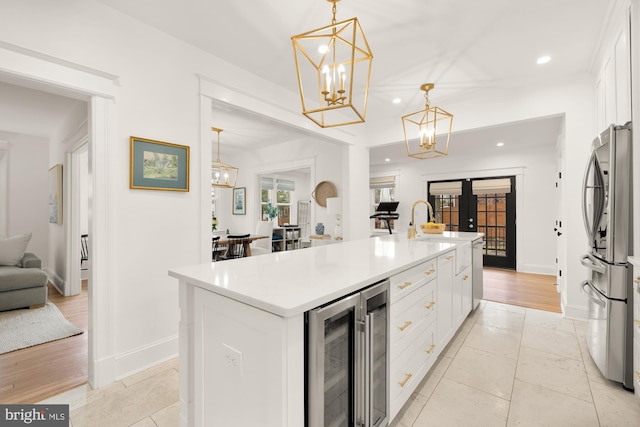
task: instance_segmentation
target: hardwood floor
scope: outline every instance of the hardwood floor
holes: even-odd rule
[[[48,299],[56,305],[67,319],[78,327],[83,329],[84,333],[76,336],[0,355],[0,403],[7,404],[17,403],[32,404],[88,382],[88,336],[87,332],[88,320],[88,306],[87,289],[84,283],[81,295],[69,297],[62,297],[53,286],[49,284]]]
[[[484,290],[484,294],[483,299],[498,302],[559,313],[561,312],[560,303],[560,295],[557,291],[555,286],[556,280],[556,276],[524,273],[493,268],[484,268],[483,272]]]
[[[0,404],[21,403],[28,404],[35,403],[83,384],[87,382],[88,359],[87,355],[88,347],[87,320],[88,303],[86,283],[80,296],[62,297],[53,286],[49,285],[49,300],[56,304],[67,319],[86,332],[80,335],[5,354],[0,356]],[[555,288],[555,276],[538,275],[498,269],[485,268],[483,277],[484,281],[484,299],[509,304],[555,312],[560,312],[560,297]]]

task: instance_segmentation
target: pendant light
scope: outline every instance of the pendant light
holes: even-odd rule
[[[420,159],[425,159],[447,155],[452,125],[453,115],[438,107],[430,107],[429,101],[428,92],[435,87],[433,83],[426,83],[421,85],[420,89],[425,92],[425,109],[402,117],[405,140],[408,155]],[[439,138],[437,132],[445,130],[447,135],[441,135]]]
[[[211,183],[212,187],[230,188],[234,188],[236,185],[239,168],[220,161],[220,133],[224,130],[213,127],[210,129],[218,134],[217,141],[217,157],[215,161],[212,161],[212,174]]]
[[[341,0],[326,0],[332,4],[332,20],[330,25],[303,33],[292,37],[295,63],[302,106],[302,113],[319,126],[323,128],[360,123],[365,121],[370,73],[373,56],[357,18],[352,18],[341,22],[336,22],[336,3]]]

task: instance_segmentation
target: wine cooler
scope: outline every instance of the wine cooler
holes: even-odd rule
[[[306,378],[305,414],[307,427],[372,427],[387,426],[389,418],[389,281],[385,280],[370,286],[361,291],[307,312],[305,316],[306,328],[305,332],[306,348],[305,354]]]

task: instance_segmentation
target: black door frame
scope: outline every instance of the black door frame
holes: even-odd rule
[[[511,192],[506,194],[505,206],[506,212],[506,256],[486,255],[486,238],[483,250],[483,266],[511,269],[516,270],[516,181],[515,176],[503,176],[501,177],[493,177],[454,179],[435,181],[429,181],[427,187],[429,203],[435,207],[435,196],[430,194],[430,187],[432,183],[449,182],[462,181],[462,196],[458,196],[458,231],[463,232],[479,232],[477,228],[477,196],[472,193],[472,181],[506,178],[510,179],[511,185]]]

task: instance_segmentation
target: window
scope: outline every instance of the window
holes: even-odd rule
[[[462,195],[462,181],[453,181],[451,182],[438,182],[429,184],[429,194],[434,197],[434,202],[433,206],[436,222],[442,223],[446,224],[446,231],[459,231],[459,223],[460,205],[459,196]]]
[[[374,213],[379,203],[384,202],[390,202],[395,201],[395,176],[383,176],[379,177],[370,177],[370,185],[372,204],[370,212],[372,214]],[[387,222],[379,219],[373,219],[374,224],[373,225],[374,229],[387,229]],[[389,220],[389,227],[394,230],[394,220]]]
[[[280,179],[275,179],[271,177],[262,176],[261,179],[261,213],[262,219],[267,220],[268,216],[266,212],[266,207],[269,202],[278,209],[278,225],[291,224],[291,194],[295,189],[295,181]]]

